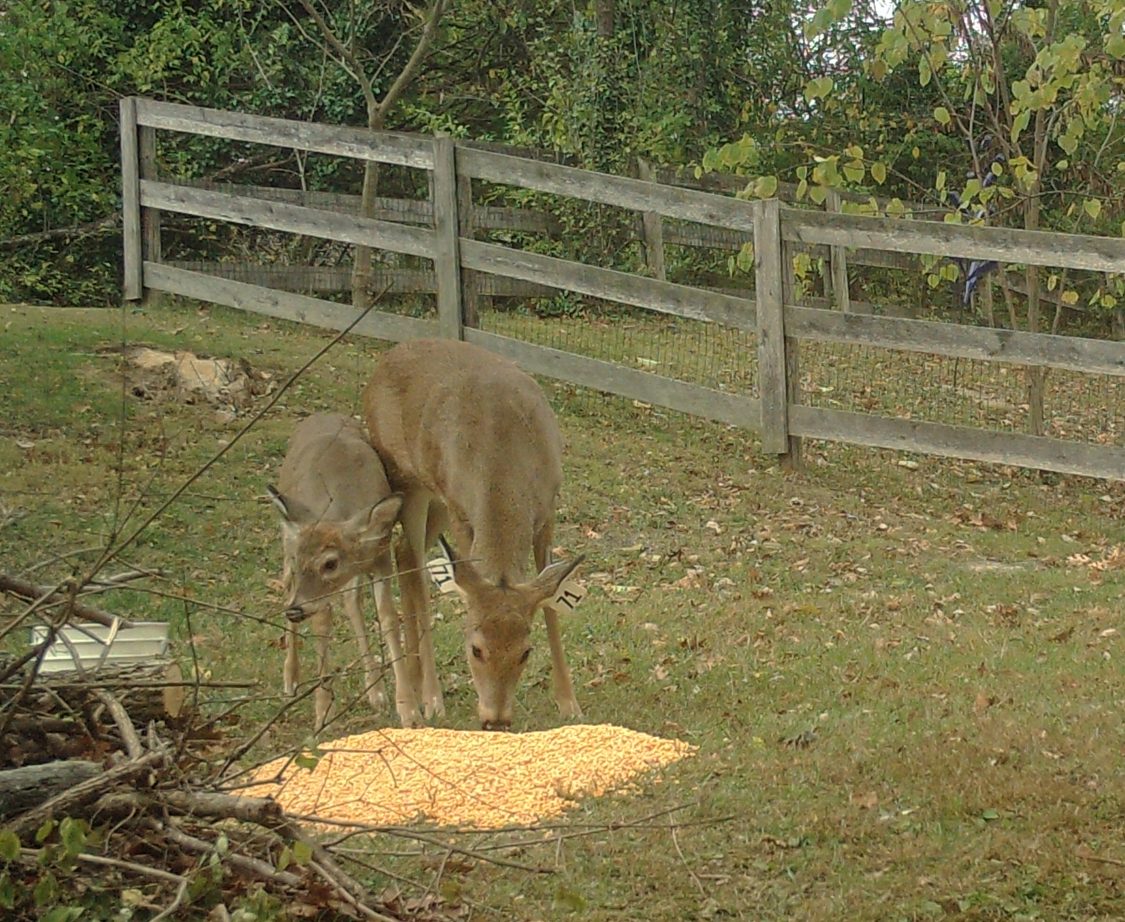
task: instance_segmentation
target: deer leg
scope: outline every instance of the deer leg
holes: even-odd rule
[[[426,717],[444,714],[444,706],[441,688],[437,677],[432,634],[432,625],[426,579],[423,571],[430,498],[428,494],[419,493],[408,496],[400,515],[404,539],[399,547],[410,560],[399,559],[399,577],[405,608],[408,603],[417,633],[417,646],[421,683],[421,704]],[[406,623],[409,630],[410,619]]]
[[[384,643],[394,676],[396,709],[403,727],[422,726],[422,718],[418,706],[418,685],[410,667],[411,656],[404,651],[402,632],[391,589],[392,566],[389,553],[385,553],[376,560],[372,574],[374,578],[373,589],[378,617]],[[412,646],[417,651],[417,633],[414,629]],[[407,617],[404,600],[404,619]]]
[[[334,699],[331,683],[328,652],[331,636],[331,626],[332,614],[330,606],[325,606],[314,613],[310,618],[310,631],[316,643],[318,667],[318,683],[314,693],[315,727],[316,732],[322,730],[328,722]]]
[[[544,607],[544,617],[552,664],[552,685],[554,697],[561,715],[568,719],[579,719],[583,716],[576,698],[569,669],[565,657],[558,614],[553,608]],[[541,528],[535,536],[533,546],[536,565],[539,573],[551,562],[551,547],[553,536],[553,526],[549,523]]]
[[[285,647],[285,655],[283,671],[283,687],[285,695],[291,697],[295,695],[297,685],[299,681],[299,635],[294,625],[286,624],[284,639]]]
[[[382,673],[377,664],[370,648],[361,602],[361,580],[358,576],[350,582],[343,592],[343,600],[346,613],[350,621],[356,638],[365,676],[365,691],[370,704],[377,711],[382,709],[385,704]]]

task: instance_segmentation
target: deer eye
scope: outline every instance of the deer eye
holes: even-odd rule
[[[323,567],[324,572],[329,573],[333,573],[338,569],[339,563],[338,559],[334,558],[330,558],[324,562]]]
[[[529,647],[527,650],[525,650],[519,660],[520,664],[524,664],[528,661],[531,650]]]
[[[480,647],[476,645],[472,645],[471,650],[472,655],[475,659],[479,660],[483,660],[483,655]]]

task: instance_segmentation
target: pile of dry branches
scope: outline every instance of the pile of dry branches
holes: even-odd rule
[[[55,908],[57,917],[105,898],[157,914],[153,918],[199,917],[202,910],[224,919],[237,904],[274,905],[295,918],[329,911],[347,919],[399,919],[405,903],[374,895],[342,867],[331,849],[313,838],[271,799],[241,797],[223,790],[214,778],[216,761],[229,766],[231,745],[204,717],[185,704],[184,683],[177,666],[163,659],[137,666],[101,668],[92,673],[41,674],[40,669],[49,637],[19,658],[0,661],[0,905],[7,919],[43,919]],[[43,600],[49,592],[0,575],[0,589]],[[70,599],[68,616],[100,621],[111,616]],[[448,918],[431,899],[421,917]],[[58,629],[68,618],[51,621]]]

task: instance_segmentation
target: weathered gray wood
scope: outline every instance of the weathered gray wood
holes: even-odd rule
[[[220,183],[189,178],[178,178],[174,181],[178,185],[252,198],[284,202],[353,215],[359,212],[361,197],[354,194],[264,186],[244,183]],[[381,220],[430,226],[433,220],[432,204],[429,200],[377,197],[374,217]]]
[[[188,178],[176,178],[176,184],[225,193],[326,209],[347,214],[357,214],[361,196],[346,193],[282,188],[241,183],[220,183]],[[553,234],[561,232],[561,224],[553,215],[538,210],[497,206],[478,206],[473,209],[472,223],[474,227],[486,230],[509,230]],[[376,197],[375,219],[429,226],[433,224],[433,208],[429,200]],[[142,129],[142,134],[152,129]]]
[[[800,344],[798,339],[790,334],[789,328],[785,326],[784,346],[785,360],[786,403],[788,408],[803,402],[800,373]],[[792,254],[788,246],[782,244],[782,297],[784,303],[790,303],[797,299],[797,285]],[[780,459],[783,470],[793,472],[801,471],[803,463],[803,443],[800,437],[790,431],[788,435],[788,450]]]
[[[159,262],[162,256],[160,211],[149,208],[141,208],[142,245],[142,259]],[[147,126],[138,126],[139,154],[139,176],[141,180],[158,178],[157,154],[155,130]],[[144,292],[147,301],[148,292]]]
[[[463,339],[462,287],[459,245],[459,229],[455,149],[452,138],[444,136],[434,139],[433,204],[435,243],[434,264],[437,288],[438,322],[443,337],[458,340]]]
[[[643,402],[753,430],[757,428],[759,413],[758,401],[752,398],[719,391],[595,359],[569,353],[466,327],[466,340],[518,362],[527,372],[566,381]]]
[[[783,289],[782,243],[780,234],[779,207],[776,199],[756,201],[755,256],[758,333],[758,376],[761,405],[761,427],[763,451],[781,455],[788,452],[787,395]]]
[[[64,791],[101,774],[103,768],[95,762],[73,759],[0,770],[0,820],[33,807]]]
[[[481,230],[512,230],[547,234],[556,236],[562,233],[562,225],[558,218],[547,212],[530,209],[494,206],[474,206],[473,211],[473,225]]]
[[[642,214],[641,229],[647,267],[651,276],[660,280],[666,280],[664,251],[663,218],[658,212],[647,211]],[[638,175],[641,180],[650,182],[654,181],[654,172],[650,163],[644,157],[637,157]]]
[[[457,159],[458,171],[473,178],[612,205],[634,211],[652,211],[671,217],[742,230],[753,230],[752,204],[725,196],[644,182],[640,180],[534,161],[476,150],[464,150]]]
[[[846,313],[851,311],[850,300],[850,290],[848,276],[846,251],[843,246],[832,246],[830,250],[830,256],[829,260],[832,295],[838,309]],[[833,213],[840,213],[842,208],[842,201],[839,191],[833,189],[828,191],[825,202],[825,209]]]
[[[461,271],[462,299],[462,312],[465,325],[476,328],[480,327],[481,287],[490,280],[496,280],[502,277],[477,272],[463,267]],[[458,214],[458,234],[463,238],[472,239],[475,235],[479,213],[474,207],[472,179],[462,175],[455,176]],[[546,297],[553,297],[554,291],[548,288]]]
[[[735,251],[740,250],[745,244],[753,240],[753,233],[697,224],[688,224],[665,222],[663,226],[664,244]]]
[[[799,406],[791,409],[790,427],[802,436],[896,450],[920,452],[944,456],[1116,480],[1125,482],[1125,448],[1069,441],[1017,433],[1000,432],[915,420],[898,419],[839,410]]]
[[[137,124],[137,100],[131,96],[120,100],[120,148],[122,179],[123,258],[123,295],[126,300],[138,300],[143,296],[143,262],[140,199],[140,172]]]
[[[956,324],[855,314],[846,316],[831,311],[789,306],[785,310],[786,333],[812,340],[849,343],[1020,365],[1041,366],[1071,370],[1090,374],[1125,375],[1125,344],[1108,341],[1047,334],[1035,334],[996,328],[971,327]]]
[[[165,263],[170,266],[265,287],[299,292],[349,292],[352,284],[352,269],[348,265],[314,266],[264,265],[175,260]],[[433,269],[397,269],[375,268],[372,273],[372,289],[378,291],[386,290],[390,293],[437,293],[437,283]],[[551,287],[483,273],[472,273],[475,290],[488,297],[535,298],[552,298],[558,290]]]
[[[374,246],[406,254],[434,258],[434,234],[432,230],[284,203],[258,200],[246,197],[145,180],[141,182],[141,204],[147,206],[202,217],[283,231],[364,246]]]
[[[833,214],[782,208],[782,239],[796,242],[882,249],[946,256],[1113,272],[1125,272],[1125,239],[1094,237],[1007,228],[957,225],[928,221],[900,220],[843,214]]]
[[[160,129],[314,152],[431,170],[433,164],[431,144],[419,137],[390,132],[378,132],[368,129],[310,123],[145,99],[137,99],[138,123]]]
[[[484,242],[461,239],[461,264],[467,268],[504,275],[678,316],[719,323],[751,331],[755,330],[755,315],[753,302],[718,293],[643,277],[620,271],[600,268]]]
[[[231,307],[272,317],[339,331],[347,328],[357,314],[352,306],[292,293],[272,290],[231,280],[217,278],[152,262],[145,266],[146,279],[153,288],[184,297],[224,304]],[[355,334],[395,341],[438,336],[438,322],[372,311],[352,329]]]

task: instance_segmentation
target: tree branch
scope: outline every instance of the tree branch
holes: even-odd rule
[[[438,25],[445,10],[447,0],[435,0],[430,10],[424,30],[409,60],[385,94],[375,113],[378,123],[368,126],[374,128],[382,128],[388,114],[413,79],[425,58],[436,35]]]

